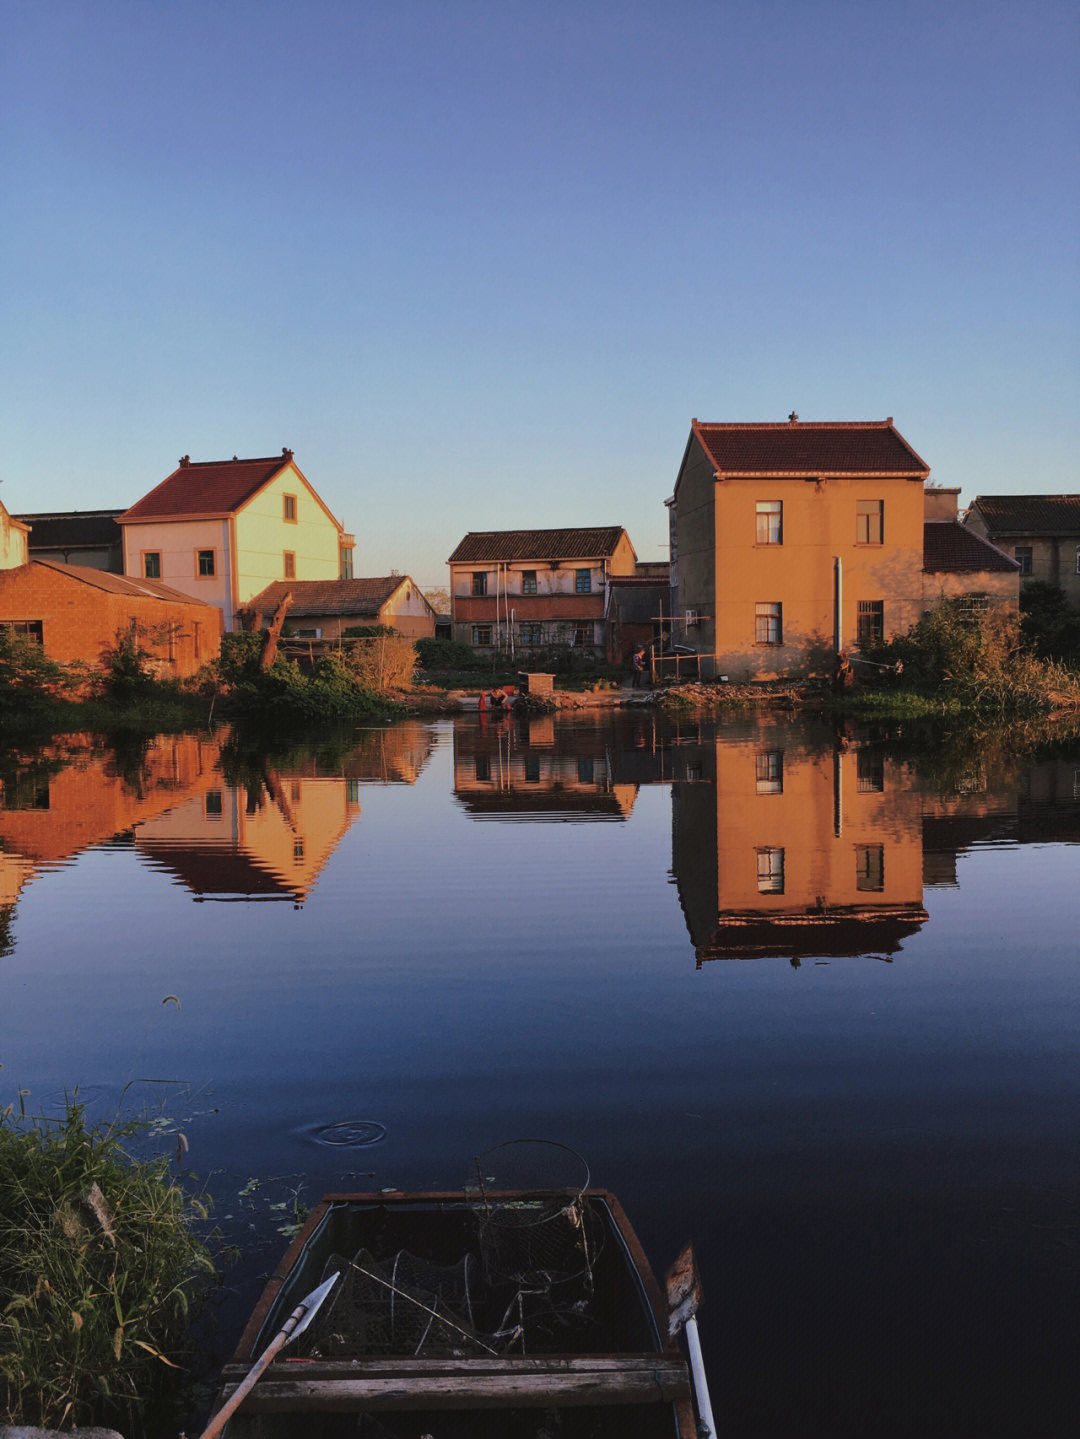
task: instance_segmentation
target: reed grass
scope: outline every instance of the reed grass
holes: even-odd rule
[[[180,1373],[192,1300],[214,1271],[209,1253],[192,1228],[206,1211],[170,1178],[168,1161],[136,1161],[123,1148],[142,1128],[137,1122],[99,1129],[87,1128],[82,1106],[71,1102],[62,1121],[29,1120],[9,1107],[0,1116],[0,1422],[67,1428],[79,1424],[124,1424],[130,1433],[139,1431],[141,1412]]]

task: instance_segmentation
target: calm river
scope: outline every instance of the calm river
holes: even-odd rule
[[[1057,1434],[1074,1431],[1080,1249],[1080,748],[1058,745],[1018,759],[996,746],[930,746],[796,720],[670,725],[637,710],[602,719],[412,721],[313,749],[263,755],[221,731],[117,751],[83,736],[0,760],[0,1104],[26,1089],[27,1111],[51,1113],[77,1085],[93,1120],[146,1109],[167,1152],[186,1136],[182,1165],[213,1198],[220,1229],[242,1251],[216,1322],[223,1351],[234,1343],[299,1207],[334,1189],[455,1188],[473,1179],[473,1156],[504,1139],[544,1137],[572,1147],[624,1204],[659,1274],[692,1237],[706,1286],[701,1323],[717,1418],[725,1435]]]

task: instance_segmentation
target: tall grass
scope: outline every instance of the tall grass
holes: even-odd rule
[[[26,1121],[9,1108],[0,1115],[0,1422],[58,1426],[117,1423],[138,1428],[143,1405],[158,1395],[183,1357],[189,1307],[199,1285],[214,1272],[208,1251],[192,1232],[192,1221],[206,1213],[170,1179],[167,1161],[141,1162],[129,1158],[122,1145],[140,1129],[134,1122],[104,1130],[86,1128],[83,1107],[72,1102],[62,1122]]]

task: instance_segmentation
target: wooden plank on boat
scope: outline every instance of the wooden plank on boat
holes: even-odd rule
[[[273,1365],[245,1401],[244,1412],[402,1410],[445,1407],[471,1409],[542,1405],[565,1406],[671,1403],[689,1395],[689,1382],[685,1362],[656,1355],[520,1358],[494,1360],[403,1360],[293,1361]],[[229,1365],[223,1373],[226,1398],[240,1380],[240,1366]]]

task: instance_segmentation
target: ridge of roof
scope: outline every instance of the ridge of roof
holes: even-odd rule
[[[719,477],[854,476],[894,477],[927,480],[930,467],[896,429],[892,419],[863,421],[803,421],[793,416],[786,422],[708,422],[692,419],[689,445],[695,438]],[[684,453],[680,476],[687,459]]]
[[[1020,565],[996,546],[959,521],[952,519],[924,519],[923,571],[927,573],[963,573],[984,572],[1017,573]]]
[[[464,563],[472,561],[505,562],[535,559],[540,560],[603,557],[613,554],[625,532],[625,526],[576,526],[572,527],[467,532],[449,558],[448,563]]]
[[[235,456],[230,460],[191,461],[190,456],[182,456],[177,468],[119,516],[118,523],[135,522],[146,519],[185,518],[233,513],[282,470],[293,461],[293,452],[285,446],[278,456],[245,458]]]
[[[106,592],[182,602],[208,609],[214,608],[205,601],[157,581],[118,574],[86,566],[75,565],[49,559],[32,559],[30,565],[48,568],[75,580]]]

